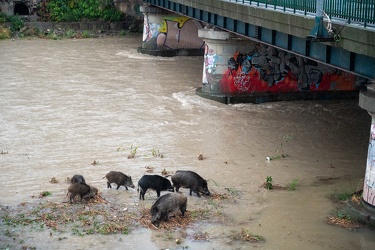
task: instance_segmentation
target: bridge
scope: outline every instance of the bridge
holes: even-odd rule
[[[208,0],[204,1],[194,0],[145,0],[145,2],[172,12],[198,20],[246,38],[276,47],[338,68],[371,79],[375,79],[375,15],[374,2],[370,0],[326,0],[323,8],[328,28],[323,27],[322,16],[317,16],[317,1],[309,0],[257,0],[253,1],[247,0]]]
[[[364,204],[374,211],[375,207],[375,84],[373,80],[375,76],[375,2],[371,0],[216,0],[144,0],[148,5],[142,9],[145,19],[143,43],[140,52],[175,51],[169,55],[187,55],[193,47],[204,54],[202,88],[196,91],[200,95],[229,103],[240,102],[246,100],[257,103],[264,101],[281,100],[286,96],[290,99],[307,99],[317,95],[333,97],[339,93],[339,97],[344,97],[343,93],[352,93],[361,88],[359,96],[359,105],[373,117],[370,132],[370,142],[363,194]],[[187,26],[184,36],[182,29]]]

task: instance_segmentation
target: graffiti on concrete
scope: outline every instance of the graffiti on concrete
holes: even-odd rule
[[[148,20],[148,16],[146,15],[144,15],[144,20],[143,37],[143,42],[147,42],[151,40],[152,38],[156,39],[158,34],[159,34],[160,24],[154,23],[149,23]]]
[[[179,16],[164,16],[159,23],[153,23],[146,14],[144,17],[144,22],[143,43],[155,43],[153,47],[160,49],[199,48],[197,49],[203,48],[204,42],[202,39],[197,36],[198,30],[203,27],[202,23],[193,19],[187,17]]]
[[[227,71],[223,75],[220,84],[221,92],[227,94],[239,94],[259,92],[270,92],[277,93],[309,91],[324,91],[347,90],[354,90],[355,76],[337,69],[323,65],[296,55],[288,53],[266,45],[258,45],[250,53],[242,53],[236,52],[233,57],[229,59]]]
[[[210,82],[209,79],[208,81],[209,76],[215,75],[216,71],[216,67],[218,58],[218,55],[214,53],[214,51],[209,49],[209,47],[206,43],[205,47],[204,60],[204,66],[203,75],[202,80],[203,78],[203,84],[206,84]]]
[[[375,206],[375,123],[373,123],[371,127],[369,144],[368,151],[367,165],[366,170],[364,187],[363,194],[363,199],[368,203],[374,206]]]

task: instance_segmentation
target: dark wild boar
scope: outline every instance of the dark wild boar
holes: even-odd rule
[[[192,191],[196,193],[198,197],[200,197],[200,193],[202,193],[208,196],[210,196],[211,195],[208,189],[207,185],[207,181],[202,178],[201,176],[196,173],[192,171],[190,171],[178,170],[171,178],[174,186],[176,190],[177,193],[180,187],[185,188],[189,188],[190,190],[190,195],[192,195]]]
[[[81,175],[76,174],[76,175],[73,176],[70,181],[72,182],[70,183],[82,183],[86,184],[86,182],[83,176]]]
[[[81,182],[77,183],[72,183],[68,188],[68,195],[70,192],[70,203],[73,203],[74,198],[78,195],[80,196],[81,201],[85,196],[90,194],[90,190],[91,190],[90,186],[84,183],[80,183]]]
[[[120,186],[124,186],[128,191],[128,186],[132,188],[136,188],[135,187],[132,181],[131,176],[126,175],[121,172],[117,171],[111,171],[105,175],[102,179],[107,178],[107,186],[108,188],[112,188],[111,183],[115,183],[117,186],[116,190],[118,190]]]
[[[151,214],[151,223],[157,226],[159,225],[161,221],[168,221],[169,217],[169,213],[177,211],[179,209],[183,217],[186,211],[187,205],[187,197],[180,193],[168,193],[158,198],[151,208],[150,210]]]
[[[89,184],[90,190],[90,192],[82,197],[85,199],[89,199],[93,198],[98,194],[98,190],[97,188],[90,185]]]
[[[170,181],[166,178],[159,175],[144,175],[138,182],[138,191],[140,191],[140,194],[139,199],[143,199],[144,201],[144,196],[147,190],[150,189],[155,190],[157,193],[157,197],[160,197],[160,192],[163,191],[169,191],[174,192],[173,186],[172,186]]]

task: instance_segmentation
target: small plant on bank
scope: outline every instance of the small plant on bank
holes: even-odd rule
[[[5,23],[6,21],[6,17],[7,17],[5,13],[0,13],[0,23]]]
[[[55,30],[47,30],[47,35],[46,35],[48,39],[57,40],[59,39],[59,36],[53,31]]]
[[[82,38],[88,38],[92,37],[91,32],[87,30],[82,31],[82,35],[81,33]]]
[[[21,18],[17,15],[13,16],[9,16],[3,13],[0,13],[0,23],[10,22],[10,26],[11,27],[7,28],[0,26],[0,39],[3,39],[10,38],[12,32],[13,34],[17,32],[22,28],[24,27],[24,23]]]
[[[11,33],[9,29],[5,28],[0,28],[0,39],[9,39],[11,37]]]
[[[135,157],[137,153],[138,146],[136,147],[132,146],[134,145],[132,143],[130,147],[130,152],[128,156],[126,157],[129,159],[135,158]],[[120,146],[120,147],[117,148],[117,151],[125,151],[125,149],[124,148]]]
[[[226,188],[226,189],[230,194],[232,196],[239,196],[239,190],[238,190],[235,188]]]
[[[269,190],[273,189],[273,185],[272,183],[273,181],[272,176],[267,176],[266,179],[264,186],[265,188]]]
[[[341,186],[337,191],[337,192],[329,194],[329,196],[328,196],[332,201],[337,202],[345,201],[356,196],[361,196],[360,188],[363,186],[363,181],[362,179],[359,181],[349,180],[342,183],[341,182]]]
[[[41,196],[44,197],[52,195],[53,194],[49,191],[43,191],[42,193],[41,191]]]
[[[286,158],[287,158],[290,156],[287,154],[280,153],[282,148],[282,143],[280,147],[280,148],[276,150],[276,155],[273,156],[269,159],[272,160]]]
[[[262,237],[262,236],[254,234],[252,234],[249,230],[245,229],[242,229],[240,232],[234,231],[231,232],[231,234],[230,238],[235,241],[241,241],[254,243],[258,242],[262,242],[266,240]]]
[[[293,179],[292,182],[288,183],[286,186],[286,187],[289,191],[293,191],[296,190],[298,183],[299,180],[297,179]]]
[[[129,33],[124,30],[121,30],[118,35],[121,37],[123,37],[127,35]]]
[[[66,31],[64,36],[68,38],[73,38],[77,37],[77,32],[71,29],[70,29]]]
[[[10,29],[12,32],[16,32],[20,30],[20,29],[24,27],[24,23],[21,18],[17,15],[15,16],[9,16],[7,19],[7,21],[11,23]]]
[[[152,149],[152,153],[153,157],[157,157],[164,158],[164,155],[163,154],[159,152],[159,150],[156,151],[155,149]]]
[[[332,194],[330,195],[331,199],[339,201],[345,201],[349,199],[352,195],[352,192],[346,191],[342,191],[344,192]]]
[[[130,153],[127,158],[130,159],[135,158],[135,156],[137,152],[138,147],[134,147],[133,149],[133,143],[130,148]]]
[[[360,223],[362,222],[357,218],[353,218],[350,214],[345,211],[339,211],[341,210],[337,211],[336,211],[334,215],[330,216],[327,217],[327,223],[331,225],[333,225],[345,228],[351,231],[355,231],[364,226]]]

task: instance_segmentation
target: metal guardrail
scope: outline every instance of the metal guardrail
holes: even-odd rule
[[[332,19],[339,19],[349,24],[354,23],[363,25],[364,27],[375,24],[375,0],[324,0],[324,12]],[[285,12],[302,13],[305,15],[310,14],[316,14],[316,5],[317,1],[313,0],[229,0],[229,1],[248,5],[252,5],[260,7],[271,8],[276,10],[280,10]]]

